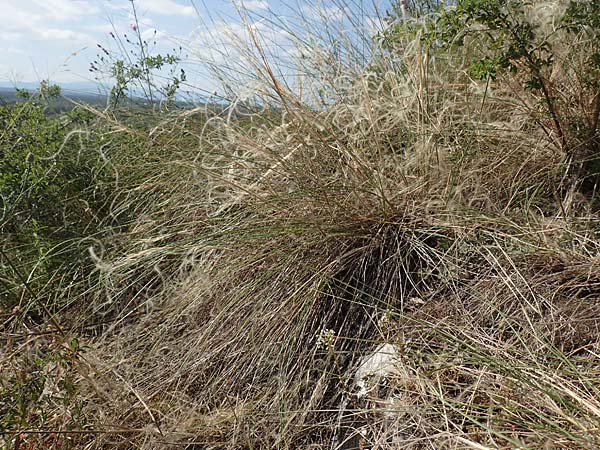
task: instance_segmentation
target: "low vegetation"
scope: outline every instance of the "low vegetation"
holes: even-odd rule
[[[66,114],[45,114],[46,96],[61,94],[47,85],[28,101],[0,108],[0,302],[2,353],[0,360],[0,439],[5,448],[366,449],[594,449],[600,447],[600,204],[597,197],[600,96],[597,3],[460,0],[451,6],[441,3],[399,4],[387,14],[382,30],[369,38],[368,51],[333,26],[309,42],[297,35],[297,63],[306,78],[295,84],[281,77],[255,29],[243,54],[253,59],[255,96],[241,108],[239,97],[218,108],[177,109],[166,101],[143,111],[117,102],[102,109],[81,105]],[[156,60],[144,46],[142,69],[132,73],[123,58],[116,68],[129,86],[155,87],[150,78]],[[173,71],[177,86],[186,81],[183,72]],[[214,68],[224,80],[228,67]],[[130,91],[112,92],[115,101]]]

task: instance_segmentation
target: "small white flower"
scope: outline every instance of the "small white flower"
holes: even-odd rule
[[[326,350],[332,347],[334,343],[336,338],[335,331],[331,329],[322,330],[317,339],[317,348]]]

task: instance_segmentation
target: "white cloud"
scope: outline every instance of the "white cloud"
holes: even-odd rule
[[[335,22],[343,20],[346,16],[346,14],[342,8],[337,6],[325,6],[318,3],[316,4],[306,4],[302,9],[306,15],[308,19],[323,22]]]
[[[0,50],[0,53],[4,52],[2,53],[13,55],[23,55],[26,53],[25,52],[18,48],[13,46],[10,46]]]
[[[147,11],[158,14],[167,15],[177,15],[195,17],[197,12],[193,6],[181,4],[173,0],[138,0],[135,4],[137,9],[143,14]]]
[[[239,4],[242,8],[250,11],[259,10],[267,10],[269,9],[269,5],[267,1],[265,0],[243,0],[239,2]]]
[[[101,23],[99,24],[94,24],[88,25],[85,27],[86,31],[97,33],[95,32],[99,32],[103,34],[109,34],[110,32],[114,32],[114,26],[109,23]]]
[[[73,41],[86,42],[92,40],[90,36],[79,32],[68,29],[54,28],[48,28],[36,27],[31,30],[38,36],[38,37],[45,40],[58,41],[68,40]]]
[[[23,38],[23,34],[18,32],[12,31],[0,31],[0,41],[18,41],[22,39]]]
[[[94,23],[85,26],[85,30],[93,33],[98,31],[104,35],[107,35],[111,33],[115,33],[119,34],[124,33],[131,33],[135,20],[132,15],[128,15],[127,17],[121,18],[112,22],[98,23]],[[147,17],[138,17],[138,22],[139,26],[142,31],[142,34],[147,33],[152,33],[156,28],[154,20]]]
[[[44,10],[44,17],[56,20],[64,21],[68,20],[70,21],[87,15],[98,14],[100,11],[98,7],[86,0],[32,0],[35,6]]]
[[[289,64],[290,51],[289,47],[292,37],[289,32],[274,25],[268,20],[261,19],[257,21],[246,23],[242,23],[238,21],[226,21],[214,22],[208,28],[197,28],[190,38],[190,51],[195,59],[207,63],[209,67],[213,67],[217,79],[223,82],[223,88],[229,95],[233,95],[242,101],[257,95],[261,95],[270,89],[256,72],[256,65],[261,66],[262,55],[265,55],[271,67],[276,73],[277,77],[281,76],[281,68]],[[255,37],[261,47],[257,50]]]
[[[144,30],[141,34],[142,39],[145,41],[158,41],[168,36],[165,33],[159,30],[153,28],[149,28],[149,29]]]
[[[293,38],[288,31],[263,19],[248,23],[241,23],[237,21],[222,21],[213,23],[209,28],[197,28],[191,35],[189,41],[193,54],[201,60],[214,64],[235,63],[246,59],[257,51],[255,44],[256,38],[261,48],[270,59],[283,61],[287,58]]]
[[[84,33],[52,24],[53,21],[67,20],[71,21],[86,14],[97,12],[97,8],[85,0],[32,0],[22,1],[10,0],[3,5],[3,12],[9,19],[0,33],[0,40],[7,41],[25,40],[70,41],[83,45],[92,42],[91,37]]]
[[[18,32],[24,31],[30,27],[32,23],[35,23],[43,19],[42,15],[38,14],[39,10],[31,7],[31,4],[21,3],[14,1],[10,1],[2,5],[2,13],[6,18],[10,18],[10,20],[5,20],[2,26],[6,31],[6,29]]]
[[[155,25],[155,21],[152,19],[148,17],[138,17],[138,22],[142,25],[147,27],[151,27]],[[134,22],[135,18],[130,15],[130,22]]]

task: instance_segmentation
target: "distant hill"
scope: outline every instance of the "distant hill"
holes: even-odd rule
[[[48,83],[59,85],[65,95],[74,94],[98,95],[103,96],[107,95],[110,90],[110,86],[103,85],[99,83],[87,82],[61,83],[51,81]],[[6,89],[10,89],[14,91],[15,88],[24,89],[34,91],[38,89],[40,82],[22,82],[0,81],[0,90]]]
[[[75,106],[69,100],[102,108],[107,104],[110,87],[105,85],[83,82],[81,83],[57,83],[61,88],[62,97],[51,101],[48,109],[49,113],[59,113],[71,110]],[[228,107],[232,106],[229,102],[209,100],[200,96],[194,96],[187,93],[176,97],[175,104],[178,108],[187,109],[200,106],[209,106],[212,111],[219,114],[230,113]],[[32,82],[18,83],[4,82],[0,81],[0,105],[12,105],[22,100],[17,95],[17,89],[24,89],[33,94],[39,89],[39,83]],[[234,107],[233,116],[247,115],[256,109],[244,103],[236,103]],[[134,98],[128,101],[129,105],[144,108],[148,106],[146,100],[139,98]]]
[[[60,98],[54,99],[50,102],[49,109],[51,113],[57,113],[71,110],[74,105],[66,99],[70,99],[81,103],[85,103],[97,106],[102,106],[106,104],[107,99],[107,95],[99,92],[74,90],[67,88],[63,88],[62,93],[65,98]],[[36,92],[39,85],[31,83],[20,84],[16,86],[4,86],[8,83],[0,83],[0,105],[10,105],[22,100],[17,95],[17,89],[24,89],[32,93]]]

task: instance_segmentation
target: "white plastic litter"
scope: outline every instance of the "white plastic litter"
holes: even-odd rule
[[[372,353],[364,357],[355,375],[355,383],[359,390],[357,394],[359,398],[365,396],[373,389],[377,386],[381,379],[397,372],[396,366],[399,358],[399,353],[397,347],[392,344],[387,343],[381,345]]]

